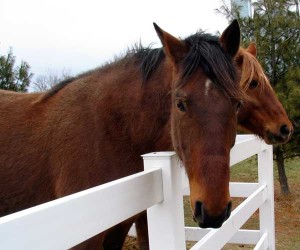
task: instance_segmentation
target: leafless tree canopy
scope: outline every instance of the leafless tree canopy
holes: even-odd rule
[[[33,82],[32,81],[32,86],[34,90],[34,92],[44,92],[48,90],[54,86],[62,81],[71,77],[71,71],[69,70],[64,69],[60,72],[55,71],[51,70],[48,70],[46,74],[40,75],[39,74]]]

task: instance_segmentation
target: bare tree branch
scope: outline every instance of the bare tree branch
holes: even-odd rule
[[[46,74],[42,75],[38,75],[34,81],[32,82],[32,86],[35,92],[44,92],[50,89],[62,81],[71,77],[73,77],[72,76],[70,72],[72,71],[64,69],[59,73],[57,72],[52,70],[48,70]]]

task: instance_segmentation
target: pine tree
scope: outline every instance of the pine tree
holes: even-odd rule
[[[6,56],[2,55],[1,57],[0,55],[0,89],[9,90],[20,92],[27,92],[27,89],[30,83],[30,79],[31,79],[33,75],[30,71],[30,67],[28,63],[24,61],[21,62],[20,66],[15,67],[15,56],[13,56],[13,52],[11,48]]]

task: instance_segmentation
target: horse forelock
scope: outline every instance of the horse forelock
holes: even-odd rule
[[[242,57],[243,57],[242,66],[242,73],[241,78],[242,88],[246,91],[249,87],[252,81],[256,80],[260,89],[269,88],[271,88],[270,82],[264,72],[264,71],[262,67],[256,58],[256,57],[251,54],[241,47],[239,52]],[[257,77],[256,79],[254,78]]]
[[[227,96],[231,98],[238,99],[243,98],[243,92],[238,83],[236,70],[232,59],[222,48],[219,42],[219,38],[202,32],[199,32],[193,35],[192,35],[185,39],[185,42],[189,45],[190,49],[186,56],[182,62],[182,83],[184,84],[186,79],[194,73],[198,68],[202,68],[205,74],[211,79],[214,84],[224,91]]]

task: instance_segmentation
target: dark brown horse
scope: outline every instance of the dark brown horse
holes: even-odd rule
[[[0,217],[38,204],[123,177],[143,170],[143,164],[140,155],[152,151],[162,151],[174,148],[186,167],[191,187],[191,203],[195,218],[201,227],[220,227],[230,214],[231,204],[229,194],[229,158],[230,148],[235,144],[237,111],[243,93],[238,83],[236,72],[232,59],[238,51],[240,34],[238,25],[235,20],[223,33],[220,39],[200,32],[181,41],[154,25],[157,33],[163,45],[163,49],[154,49],[140,48],[128,53],[125,57],[105,66],[61,83],[47,93],[35,94],[22,94],[4,91],[0,93]],[[104,247],[111,249],[120,247],[134,218],[126,222],[125,236],[121,234],[113,238],[117,245],[108,236]],[[78,248],[94,249],[102,246],[104,233],[92,240],[81,244]]]

